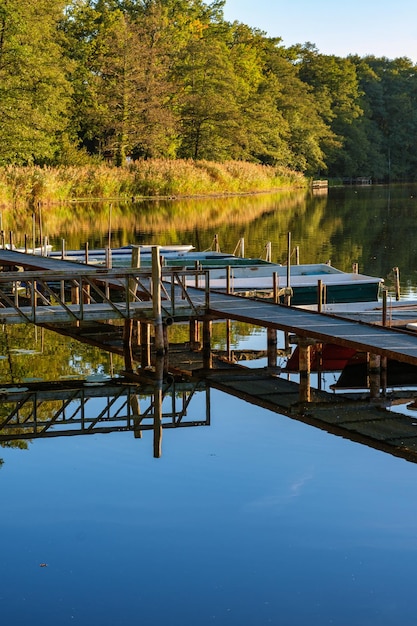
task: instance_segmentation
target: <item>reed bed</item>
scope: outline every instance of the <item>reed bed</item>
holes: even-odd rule
[[[56,204],[79,200],[129,199],[147,197],[170,197],[253,193],[300,187],[305,187],[308,183],[302,174],[283,167],[274,167],[236,161],[217,163],[205,161],[152,159],[132,162],[121,168],[104,164],[98,165],[46,167],[30,166],[26,167],[8,166],[0,168],[0,207],[34,206],[39,203],[44,204]]]

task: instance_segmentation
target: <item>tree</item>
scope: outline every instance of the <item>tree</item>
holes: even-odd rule
[[[61,133],[65,130],[67,121],[66,114],[71,92],[66,73],[68,67],[62,54],[57,29],[58,23],[62,16],[65,4],[64,0],[0,0],[0,164],[42,162],[53,157]]]

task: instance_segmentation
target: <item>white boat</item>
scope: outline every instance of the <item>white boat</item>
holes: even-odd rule
[[[133,248],[138,247],[141,259],[150,259],[152,251],[153,245],[130,245],[111,249],[111,257],[114,262],[119,265],[129,265],[130,263]],[[50,251],[48,254],[51,258],[55,258],[84,263],[86,259],[86,250],[65,250],[64,252],[60,251]],[[195,246],[179,244],[173,245],[160,246],[160,255],[166,258],[187,253],[194,249]],[[100,264],[104,262],[108,253],[108,249],[103,248],[99,249],[88,249],[88,258],[90,263],[92,262]]]
[[[234,267],[230,267],[230,288],[233,293],[255,297],[272,298],[274,285],[274,273],[276,277],[278,290],[291,288],[291,304],[296,305],[316,304],[318,300],[318,288],[320,281],[325,290],[325,302],[330,303],[369,302],[377,301],[383,279],[356,273],[346,273],[326,264],[308,264],[291,266],[289,273],[286,266],[266,262],[260,265],[253,264]],[[224,267],[209,269],[210,289],[224,291],[229,270]],[[204,275],[200,280],[200,286],[204,288]],[[191,287],[194,281],[190,277],[189,283]]]

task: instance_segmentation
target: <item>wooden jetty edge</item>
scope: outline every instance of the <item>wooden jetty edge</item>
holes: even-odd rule
[[[132,430],[137,437],[142,429],[154,430],[154,456],[160,457],[162,428],[168,427],[161,412],[167,372],[177,372],[172,355],[174,348],[168,344],[166,328],[172,321],[188,322],[190,329],[190,353],[197,357],[188,370],[189,379],[203,379],[208,386],[276,412],[417,463],[416,419],[391,413],[387,408],[392,399],[383,396],[375,403],[380,388],[385,359],[390,358],[413,365],[417,364],[417,336],[386,328],[340,318],[324,313],[313,312],[213,291],[206,279],[206,288],[185,287],[185,273],[160,269],[156,247],[153,269],[144,271],[137,268],[111,270],[51,259],[6,251],[0,252],[0,264],[27,268],[24,272],[1,272],[0,289],[2,296],[1,323],[31,323],[80,338],[84,330],[99,322],[101,330],[122,327],[126,353],[132,351],[132,342],[136,341],[140,349],[140,368],[134,373],[131,354],[125,377],[132,384],[150,376],[150,326],[159,329],[158,342],[161,353],[155,357],[154,366],[152,413],[147,414],[153,423],[144,421],[130,400],[126,405],[127,422],[120,424],[116,415],[113,424],[102,424],[94,418],[87,424],[80,422],[79,434],[117,430]],[[322,343],[329,342],[367,352],[371,355],[373,387],[367,399],[356,400],[310,388],[309,351],[313,342]],[[267,329],[268,368],[256,371],[223,362],[212,362],[211,325],[214,320],[241,321]],[[301,350],[300,385],[276,376],[277,331],[294,334]],[[44,424],[28,421],[25,427],[15,422],[18,411],[14,410],[3,422],[3,437],[19,437],[26,428],[25,436],[31,438],[38,436],[53,437],[56,433],[71,434],[64,423],[57,428],[59,417]],[[53,391],[54,401],[60,397],[65,406],[76,399],[110,391],[106,388],[98,390],[89,388],[78,391],[67,388]],[[14,395],[16,402],[45,402],[46,390],[8,393],[3,391],[4,402],[10,403]],[[202,351],[193,352],[195,324],[203,325]],[[210,419],[199,421],[191,421],[191,425],[209,425]],[[19,292],[24,281],[26,296],[21,303]],[[136,322],[141,332],[128,332]],[[174,424],[184,423],[183,414]],[[195,280],[198,285],[198,272],[194,272]],[[120,394],[120,388],[111,393]]]

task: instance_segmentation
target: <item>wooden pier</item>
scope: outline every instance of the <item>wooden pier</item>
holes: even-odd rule
[[[312,344],[330,343],[369,353],[370,370],[374,375],[373,394],[379,391],[378,374],[383,374],[387,358],[417,366],[417,334],[354,321],[330,315],[238,296],[210,289],[209,272],[200,270],[179,270],[161,267],[157,247],[154,248],[152,269],[122,268],[116,270],[94,267],[4,250],[0,252],[0,266],[29,267],[29,271],[5,271],[0,274],[0,322],[4,324],[29,323],[47,327],[68,335],[68,328],[72,328],[75,335],[87,325],[94,323],[118,322],[124,324],[123,340],[131,359],[128,369],[132,369],[132,342],[150,344],[150,326],[154,329],[154,350],[158,356],[169,354],[166,327],[175,322],[188,322],[190,326],[190,347],[196,344],[194,333],[196,323],[202,323],[202,351],[203,369],[209,370],[211,366],[211,324],[213,320],[239,321],[265,328],[267,332],[268,367],[276,366],[277,350],[277,332],[282,331],[288,336],[293,335],[300,351],[301,398],[309,399],[309,355]],[[139,322],[147,333],[133,333],[133,322]],[[150,366],[148,349],[147,355],[141,366]],[[197,288],[202,274],[205,289]],[[192,274],[194,287],[186,286]]]

